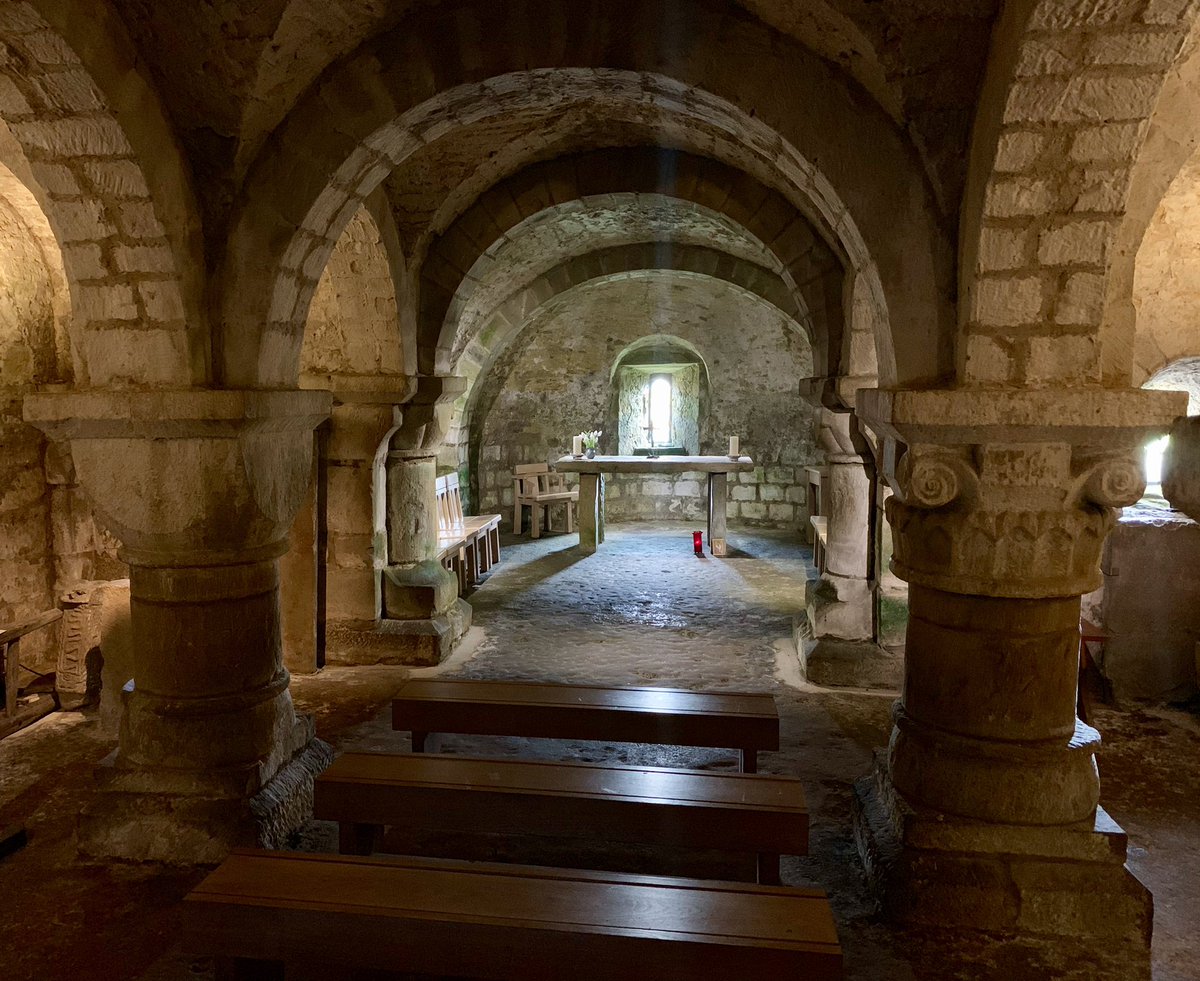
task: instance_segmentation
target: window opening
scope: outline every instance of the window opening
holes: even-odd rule
[[[651,447],[671,445],[671,423],[672,384],[670,376],[666,374],[652,375],[643,392],[643,416],[642,427],[646,434],[647,445]]]

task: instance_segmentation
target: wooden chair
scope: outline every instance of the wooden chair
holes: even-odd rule
[[[547,463],[516,465],[513,472],[514,488],[514,534],[521,534],[523,525],[523,506],[529,506],[531,510],[531,538],[539,539],[544,515],[547,530],[551,530],[550,519],[550,510],[553,505],[564,504],[566,532],[570,533],[574,531],[575,512],[579,495],[578,489],[567,489],[565,475],[551,471]]]

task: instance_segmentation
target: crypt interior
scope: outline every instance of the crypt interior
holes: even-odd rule
[[[760,753],[761,774],[799,778],[807,805],[808,853],[783,857],[780,886],[742,885],[745,896],[820,890],[837,932],[838,974],[846,979],[1200,981],[1200,141],[1200,0],[0,0],[0,978],[167,981],[228,976],[222,950],[198,949],[186,896],[236,849],[336,854],[338,825],[314,817],[314,784],[345,753],[407,754],[409,735],[392,728],[392,697],[410,679],[473,679],[771,694],[779,716],[779,746]],[[744,861],[523,839],[444,842],[435,810],[420,841],[389,832],[367,869],[465,846],[470,860],[722,882],[747,881]],[[434,737],[439,754],[734,774],[737,755],[722,749],[465,734]],[[585,977],[693,977],[693,953],[670,950],[659,970],[578,956]],[[480,977],[551,977],[532,946],[511,939]],[[337,978],[366,934],[350,935],[286,977]],[[401,975],[463,975],[432,935]],[[279,960],[304,931],[280,927]],[[594,461],[572,438],[599,431]]]

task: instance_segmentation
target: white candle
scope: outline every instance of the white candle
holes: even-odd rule
[[[573,437],[572,450],[573,455],[577,457],[583,455],[583,440],[581,435],[577,435]]]
[[[729,436],[729,456],[734,457],[739,456],[739,438],[736,436]]]

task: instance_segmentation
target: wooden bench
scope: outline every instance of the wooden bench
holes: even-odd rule
[[[622,981],[635,977],[662,981],[737,981],[757,977],[831,981],[842,977],[842,956],[828,903],[821,891],[662,877],[410,858],[355,857],[237,850],[183,900],[183,949],[188,957],[218,957],[218,977],[227,981],[283,981],[285,963],[304,965],[307,976],[333,981],[359,970],[521,981],[568,978],[578,981]]]
[[[758,750],[776,750],[779,746],[779,719],[772,695],[761,693],[721,693],[658,688],[576,686],[543,683],[453,679],[409,679],[403,683],[393,700],[393,729],[411,730],[413,752],[423,752],[428,732],[614,741],[709,747],[726,747],[739,750],[743,772],[756,772]]]
[[[499,525],[502,515],[463,516],[458,474],[453,473],[437,478],[436,491],[438,518],[438,559],[458,577],[460,593],[464,593],[468,585],[474,585],[499,559]]]
[[[0,739],[31,724],[54,710],[55,700],[52,693],[45,692],[29,696],[25,703],[21,705],[19,684],[20,670],[20,642],[23,637],[35,631],[52,624],[62,618],[62,611],[56,609],[44,613],[30,620],[7,627],[0,627]]]
[[[547,463],[516,465],[513,472],[514,490],[514,534],[521,535],[523,524],[523,506],[529,506],[531,510],[531,538],[539,539],[544,518],[547,530],[551,530],[551,508],[561,504],[565,509],[565,529],[568,534],[574,531],[575,512],[579,497],[579,489],[567,489],[565,475],[552,471]]]
[[[473,834],[535,835],[546,837],[757,853],[759,882],[779,884],[779,856],[807,854],[808,812],[798,778],[651,767],[621,767],[442,756],[379,754],[344,754],[317,778],[314,790],[314,817],[339,822],[341,851],[364,855],[379,850],[381,828]]]

